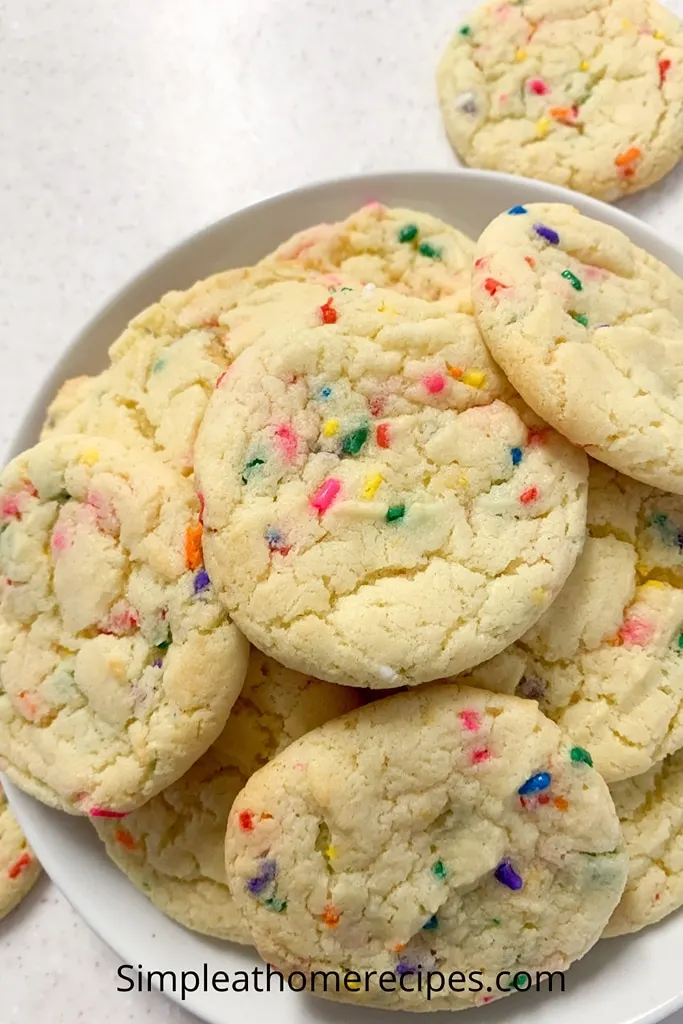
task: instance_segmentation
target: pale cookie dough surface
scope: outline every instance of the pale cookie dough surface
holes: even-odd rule
[[[542,417],[595,458],[651,486],[682,494],[683,484],[683,280],[615,229],[581,215],[574,208],[560,204],[541,204],[515,208],[491,222],[479,240],[472,288],[478,321],[488,348],[526,402]]]
[[[386,698],[315,730],[292,745],[252,777],[232,807],[226,841],[228,883],[263,958],[283,969],[388,972],[398,978],[422,971],[483,971],[483,991],[455,994],[446,987],[428,1003],[423,992],[380,992],[376,974],[369,992],[346,993],[346,1000],[414,1010],[460,1009],[499,997],[497,973],[565,969],[595,943],[621,895],[628,872],[619,823],[605,782],[532,702],[447,684]],[[245,813],[255,822],[252,831],[242,828]]]
[[[137,453],[106,439],[73,436],[48,439],[15,459],[0,476],[0,768],[25,791],[51,805],[75,813],[99,816],[130,811],[181,776],[219,735],[244,681],[249,646],[220,606],[203,565],[198,501],[190,484],[155,455]]]
[[[651,185],[671,170],[680,159],[683,142],[683,26],[676,16],[655,0],[530,0],[517,4],[493,0],[474,11],[458,29],[439,63],[437,82],[441,109],[450,142],[466,164],[540,179],[611,201]]]
[[[124,822],[97,820],[95,826],[113,860],[158,908],[188,928],[223,939],[249,944],[250,937],[230,894],[225,873],[225,835],[230,807],[251,774],[295,739],[323,723],[360,705],[358,691],[309,678],[288,670],[252,648],[245,685],[218,740],[184,777],[128,816]],[[244,819],[245,828],[251,825],[250,819]]]
[[[205,500],[207,566],[231,615],[256,646],[290,667],[338,683],[380,688],[413,685],[473,666],[517,639],[549,606],[572,569],[584,540],[587,459],[552,431],[529,430],[517,411],[500,399],[511,391],[481,341],[472,317],[393,292],[339,291],[327,309],[327,322],[308,329],[275,327],[237,360],[211,400],[197,444],[198,481]]]
[[[8,803],[0,782],[0,920],[6,916],[24,897],[30,890],[38,879],[41,869]]]
[[[610,788],[622,826],[626,851],[630,859],[628,880],[625,892],[604,933],[608,937],[634,932],[659,921],[683,906],[683,753],[678,752],[640,776],[614,785]]]
[[[317,225],[299,233],[279,247],[263,264],[287,268],[300,264],[312,270],[328,274],[338,272],[364,284],[371,283],[428,300],[447,299],[458,309],[471,311],[470,284],[474,244],[472,240],[452,226],[429,214],[401,208],[389,208],[375,201],[338,223]]]
[[[582,555],[561,594],[539,622],[513,647],[472,674],[476,685],[511,690],[539,701],[542,710],[577,742],[589,748],[598,769],[609,783],[640,774],[683,745],[683,498],[643,486],[593,461],[589,477],[588,536]]]
[[[261,309],[272,303],[282,320],[294,315],[300,306],[308,310],[327,301],[330,285],[326,278],[295,265],[285,268],[246,268],[229,271],[200,282],[185,292],[171,292],[137,316],[111,348],[112,365],[95,378],[77,379],[82,383],[68,382],[50,408],[43,436],[53,433],[65,434],[82,433],[114,438],[130,447],[156,449],[185,474],[193,472],[195,439],[210,396],[220,378],[242,348],[258,339]],[[231,330],[233,316],[236,330]]]

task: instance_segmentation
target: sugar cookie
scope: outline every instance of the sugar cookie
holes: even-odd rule
[[[37,880],[41,871],[40,866],[8,804],[2,785],[0,783],[0,920],[6,916],[24,897],[31,889]]]

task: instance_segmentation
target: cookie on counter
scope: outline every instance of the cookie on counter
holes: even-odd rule
[[[74,813],[120,818],[180,777],[219,735],[244,682],[249,646],[220,606],[203,562],[200,508],[191,484],[154,454],[133,451],[109,440],[80,436],[54,436],[14,459],[0,476],[0,768],[21,788],[49,805]]]
[[[250,775],[291,742],[321,724],[360,705],[358,692],[349,687],[339,687],[292,672],[252,648],[245,685],[218,740],[182,778],[121,821],[92,820],[112,859],[157,908],[190,929],[219,938],[249,944],[249,933],[231,897],[225,873],[225,835],[230,807]]]
[[[0,782],[0,920],[16,907],[33,887],[41,872],[40,865],[29,845],[9,805]]]
[[[226,868],[231,891],[262,957],[283,971],[376,972],[368,987],[332,997],[405,1010],[463,1009],[509,994],[520,972],[563,971],[597,941],[624,889],[628,867],[619,823],[607,786],[585,757],[531,701],[445,684],[392,696],[328,723],[292,744],[250,779],[231,809],[226,840]],[[426,972],[450,973],[480,971],[481,987],[463,985],[460,993],[445,986],[427,1002],[424,981]],[[415,978],[400,991],[399,978],[422,972],[421,990]],[[393,986],[379,984],[381,977],[393,979]]]
[[[478,322],[488,348],[524,400],[545,420],[593,457],[648,485],[683,495],[683,281],[666,266],[633,244],[623,233],[560,203],[516,206],[490,223],[478,242],[472,290]]]
[[[678,163],[683,149],[683,27],[680,20],[656,0],[527,0],[523,4],[491,0],[471,13],[456,32],[440,62],[437,75],[439,99],[447,133],[457,154],[470,166],[508,172],[565,186],[610,202],[656,183]]]

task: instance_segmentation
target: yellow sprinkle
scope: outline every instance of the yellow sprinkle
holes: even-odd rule
[[[623,19],[622,20],[622,29],[626,31],[632,28],[633,24],[631,20],[625,18]]]
[[[367,478],[362,493],[362,497],[367,500],[372,499],[381,485],[384,479],[381,474],[377,473]]]
[[[339,421],[336,419],[329,419],[324,423],[323,428],[323,434],[327,437],[332,437],[338,432],[339,428]]]
[[[552,127],[552,121],[546,116],[540,118],[536,125],[536,133],[539,137],[544,138],[548,135]]]
[[[521,62],[527,59],[528,54],[526,50],[520,47],[516,52],[515,57],[516,61]]]
[[[345,988],[349,991],[358,991],[360,988],[360,982],[349,978],[347,973],[344,978],[344,984]]]
[[[643,588],[663,589],[668,585],[658,580],[651,580],[643,584]]]
[[[325,852],[326,858],[331,860],[336,858],[336,848],[333,846],[329,846]]]
[[[462,487],[467,487],[469,486],[469,482],[466,476],[462,475],[458,478],[457,484]]]
[[[386,309],[386,305],[384,301],[383,300],[377,308],[378,312],[384,312]]]
[[[653,37],[658,40],[663,40],[666,38],[664,33],[658,30],[653,33]]]
[[[463,383],[473,388],[482,389],[486,383],[486,376],[482,371],[476,370],[471,370],[464,373],[462,379]]]
[[[536,587],[532,592],[532,597],[533,601],[536,605],[540,605],[545,603],[546,599],[546,589],[543,587]]]
[[[99,461],[100,457],[99,451],[93,448],[84,450],[80,457],[80,462],[86,465],[91,466],[95,465]]]
[[[582,72],[586,72],[589,70],[590,66],[589,62],[585,60],[582,60],[579,66],[579,70]]]

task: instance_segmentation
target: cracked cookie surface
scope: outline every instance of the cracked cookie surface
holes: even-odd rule
[[[218,603],[203,563],[199,506],[191,484],[154,454],[134,452],[106,439],[75,436],[52,437],[14,459],[0,477],[0,767],[23,790],[51,805],[75,813],[116,816],[135,808],[184,773],[218,736],[243,684],[249,646]]]
[[[536,621],[558,593],[575,562],[584,540],[587,459],[552,431],[529,428],[517,410],[501,399],[510,395],[509,386],[486,351],[471,316],[445,311],[436,304],[386,291],[366,292],[341,290],[319,310],[317,326],[276,327],[237,360],[211,400],[197,443],[197,473],[205,504],[205,550],[209,571],[232,617],[257,647],[290,667],[335,682],[380,688],[415,684],[463,670],[502,650]]]
[[[93,823],[111,858],[158,908],[188,928],[223,939],[250,944],[249,934],[231,897],[225,873],[225,836],[230,806],[251,775],[288,744],[319,725],[360,705],[358,692],[300,675],[287,669],[252,648],[245,685],[219,738],[182,778],[119,823],[98,819]]]
[[[35,884],[41,872],[40,865],[29,845],[9,805],[0,782],[0,921],[19,903]]]
[[[467,165],[513,173],[567,187],[609,201],[650,186],[674,168],[683,150],[683,26],[678,18],[655,0],[528,0],[520,5],[494,0],[476,9],[458,29],[438,65],[437,84],[442,114],[452,146]]]
[[[495,978],[500,971],[564,970],[596,942],[623,890],[627,872],[619,824],[606,783],[588,763],[582,748],[572,747],[532,701],[445,684],[389,697],[327,724],[298,740],[252,777],[232,807],[226,840],[226,864],[230,888],[263,958],[284,970],[386,971],[396,979],[395,992],[380,992],[376,974],[369,993],[355,991],[345,999],[411,1010],[459,1009],[489,1001],[487,985],[497,994]],[[424,991],[399,992],[398,978],[421,971],[483,971],[481,991],[457,994],[446,988],[427,1004]],[[244,830],[245,815],[254,827]]]
[[[479,239],[472,288],[477,318],[487,346],[524,400],[541,416],[591,456],[644,483],[679,494],[683,493],[683,449],[679,441],[683,424],[683,280],[616,229],[581,215],[574,208],[559,203],[515,207],[492,222]]]

